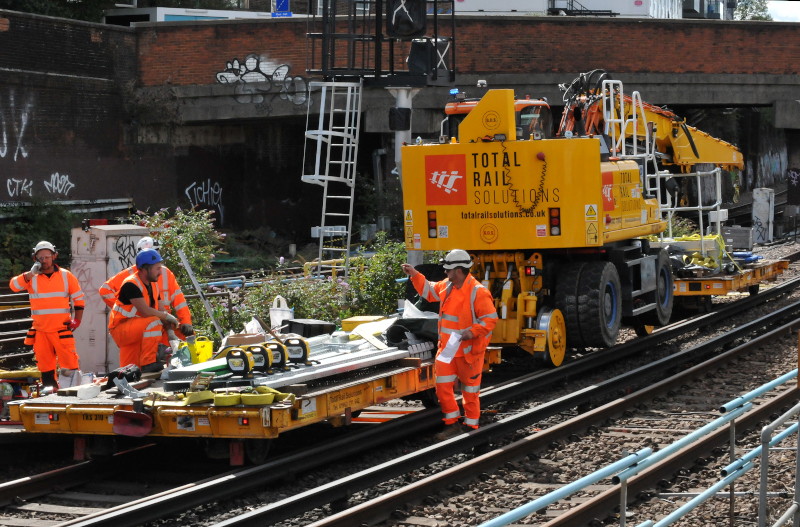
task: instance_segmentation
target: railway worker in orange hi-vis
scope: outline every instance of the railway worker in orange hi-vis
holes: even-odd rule
[[[9,287],[16,292],[27,291],[30,299],[32,325],[27,334],[24,343],[33,346],[34,353],[44,386],[57,390],[60,384],[64,387],[80,384],[79,357],[76,350],[73,332],[80,326],[84,309],[84,294],[76,277],[66,269],[60,267],[55,263],[58,253],[51,242],[41,241],[34,247],[32,252],[34,263],[30,270],[12,278]],[[60,383],[56,379],[56,368],[60,368]]]
[[[479,393],[485,352],[498,319],[491,293],[469,273],[472,263],[471,257],[465,250],[455,249],[448,253],[443,262],[447,279],[437,282],[430,282],[409,263],[402,264],[402,271],[409,276],[415,288],[422,298],[430,302],[440,302],[438,329],[439,341],[435,364],[436,392],[444,417],[445,429],[436,436],[439,441],[473,429],[477,429],[479,425],[480,409]],[[463,423],[459,425],[460,413],[454,394],[454,387],[456,380],[460,381],[464,411]]]
[[[159,293],[158,280],[162,273],[163,259],[155,249],[146,249],[139,252],[136,257],[136,273],[129,276],[122,283],[110,315],[109,328],[112,337],[120,349],[120,367],[132,364],[140,367],[143,372],[160,371],[164,365],[157,361],[158,346],[162,338],[162,325],[178,326],[178,319],[170,313],[159,309]]]
[[[162,272],[158,280],[159,292],[159,309],[168,312],[173,311],[179,322],[176,333],[179,338],[183,339],[194,334],[191,315],[186,299],[172,271],[165,266],[162,266]],[[137,272],[135,265],[122,270],[107,280],[99,289],[100,298],[113,310],[117,295],[125,279]],[[156,243],[152,237],[146,236],[140,239],[137,244],[137,252],[147,249],[157,249]],[[161,344],[168,345],[167,332],[163,333]]]

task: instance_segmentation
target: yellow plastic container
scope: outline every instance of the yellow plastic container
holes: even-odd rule
[[[190,353],[191,360],[193,364],[204,362],[210,360],[213,354],[213,342],[207,336],[197,336],[194,344],[187,343]]]
[[[351,331],[360,325],[365,323],[374,322],[385,319],[385,316],[356,316],[346,319],[342,320],[341,325],[343,331]]]

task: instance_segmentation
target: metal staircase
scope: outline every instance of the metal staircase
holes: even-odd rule
[[[312,173],[302,175],[302,181],[323,186],[323,197],[321,221],[320,226],[312,228],[312,237],[319,238],[319,250],[317,264],[317,273],[336,275],[340,273],[347,274],[352,225],[352,220],[361,111],[362,82],[310,82],[311,93],[319,93],[318,119],[316,129],[311,129],[312,107],[309,99],[305,136],[304,171],[312,169]]]

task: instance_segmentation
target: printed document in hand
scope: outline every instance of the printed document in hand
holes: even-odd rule
[[[450,334],[447,343],[441,353],[437,356],[436,360],[445,363],[450,363],[454,357],[459,347],[462,338],[461,333],[455,332]]]

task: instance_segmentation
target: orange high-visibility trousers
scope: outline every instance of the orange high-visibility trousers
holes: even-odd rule
[[[37,366],[40,372],[47,372],[55,370],[57,366],[64,369],[79,369],[79,358],[76,351],[75,342],[72,332],[69,329],[65,328],[56,332],[48,332],[30,329],[28,334],[33,333],[33,349],[37,363]]]
[[[443,414],[443,421],[448,425],[456,423],[461,415],[455,398],[454,387],[456,379],[461,382],[462,402],[464,409],[464,424],[473,428],[478,428],[480,413],[480,403],[479,396],[483,365],[483,359],[469,363],[463,357],[454,357],[450,363],[445,363],[437,360],[435,364],[436,392]]]
[[[110,330],[112,337],[120,349],[120,366],[123,367],[129,364],[134,364],[140,367],[156,362],[158,346],[162,336],[162,323],[157,317],[135,317],[120,322],[117,326]]]

